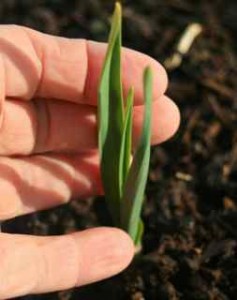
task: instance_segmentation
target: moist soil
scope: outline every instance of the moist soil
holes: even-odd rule
[[[142,258],[138,259],[123,273],[111,279],[81,288],[58,293],[30,296],[19,298],[24,300],[49,299],[81,299],[85,299],[178,300],[236,300],[237,290],[237,120],[237,2],[233,0],[194,1],[182,0],[138,0],[136,1],[124,1],[124,26],[123,41],[124,45],[149,54],[167,66],[170,82],[167,94],[175,100],[181,110],[182,120],[179,131],[170,141],[152,148],[152,154],[143,215],[145,227]],[[106,42],[109,26],[109,17],[112,11],[112,1],[86,0],[71,1],[55,0],[36,0],[32,1],[0,0],[0,23],[13,23],[25,25],[47,33],[76,38],[86,38]],[[28,233],[42,235],[56,235],[106,224],[106,210],[104,198],[75,201],[59,208],[19,218],[5,223],[3,227],[6,232]],[[173,56],[187,26],[195,22],[201,24],[202,32],[194,41],[189,51],[183,55],[181,64],[175,68],[167,64],[167,59]]]

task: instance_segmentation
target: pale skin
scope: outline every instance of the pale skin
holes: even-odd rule
[[[97,103],[97,88],[103,60],[107,45],[89,41],[63,38],[46,35],[22,26],[0,26],[0,198],[0,221],[6,220],[22,215],[62,204],[74,199],[102,194],[97,147],[96,107]],[[134,254],[134,249],[131,239],[123,231],[113,228],[97,228],[56,237],[43,237],[0,233],[0,299],[6,299],[22,295],[62,290],[94,282],[117,274],[130,263]],[[137,141],[142,122],[143,110],[143,88],[142,79],[143,69],[148,65],[152,67],[154,79],[152,122],[152,144],[159,144],[173,135],[178,128],[180,116],[176,104],[165,95],[168,80],[166,73],[162,66],[152,58],[125,48],[122,53],[124,94],[133,85],[135,90],[134,125],[133,129],[134,143]]]

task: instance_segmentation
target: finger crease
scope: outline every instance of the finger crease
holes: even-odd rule
[[[73,287],[77,287],[79,282],[80,274],[82,274],[82,272],[81,270],[83,269],[82,264],[82,259],[81,261],[79,252],[80,253],[77,240],[75,234],[70,234],[69,236],[71,239],[73,246],[74,244],[73,248],[75,249],[74,254],[75,260],[75,264],[77,264],[76,269],[77,270],[76,273],[75,279],[73,285]]]
[[[49,106],[43,99],[38,99],[40,100],[33,100],[32,102],[34,105],[36,113],[37,119],[36,132],[36,136],[33,151],[33,153],[40,153],[48,151],[47,147],[49,144],[50,139],[51,123],[51,116]]]
[[[44,60],[45,60],[44,56],[44,52],[42,50],[39,54],[39,52],[36,47],[35,44],[34,40],[29,33],[26,28],[22,27],[20,27],[23,31],[29,40],[30,43],[33,49],[35,54],[38,59],[38,61],[40,68],[39,72],[40,71],[37,85],[35,86],[34,91],[32,94],[32,97],[37,94],[41,87],[43,79],[44,69]]]
[[[86,50],[86,56],[87,70],[86,75],[84,88],[83,97],[85,104],[88,103],[89,99],[90,89],[90,64],[89,47],[87,39],[85,42]]]

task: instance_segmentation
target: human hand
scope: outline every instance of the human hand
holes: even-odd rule
[[[14,26],[0,26],[0,180],[0,220],[6,220],[21,215],[65,203],[76,198],[100,194],[102,190],[99,172],[99,162],[96,149],[97,145],[96,113],[97,97],[97,88],[104,55],[107,45],[83,40],[68,39],[46,35],[27,28]],[[66,289],[96,281],[114,275],[126,267],[131,260],[134,252],[133,245],[126,233],[114,228],[97,228],[58,237],[41,237],[0,233],[0,300],[31,293],[40,293]],[[123,83],[126,93],[131,85],[135,87],[134,129],[134,144],[139,136],[143,114],[143,89],[142,78],[144,69],[148,64],[152,67],[154,75],[152,130],[152,144],[157,144],[169,138],[177,129],[179,122],[179,112],[174,103],[164,95],[167,84],[167,77],[163,68],[154,60],[140,53],[126,49],[123,53]]]

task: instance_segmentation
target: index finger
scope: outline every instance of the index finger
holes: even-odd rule
[[[6,97],[15,98],[23,100],[29,100],[35,97],[64,100],[77,103],[82,103],[96,105],[97,101],[97,89],[102,66],[106,50],[106,44],[99,43],[78,39],[70,39],[47,35],[25,27],[12,25],[4,25],[0,27],[0,45],[1,53],[3,58],[0,62],[0,68],[4,68],[5,72],[5,91]],[[167,84],[167,76],[163,67],[156,61],[150,57],[135,51],[127,49],[123,49],[122,54],[122,67],[124,92],[126,93],[132,85],[135,90],[135,104],[141,104],[143,97],[143,70],[149,64],[153,70],[154,76],[154,85],[153,98],[157,99],[165,92]]]

